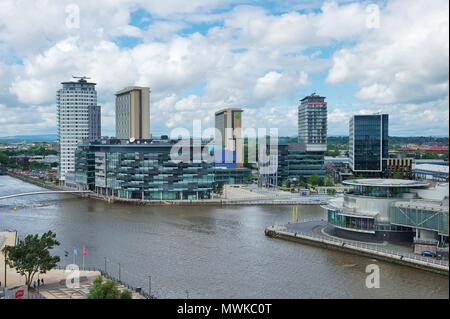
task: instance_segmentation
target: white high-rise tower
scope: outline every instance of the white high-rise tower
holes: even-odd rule
[[[325,102],[325,97],[319,96],[314,93],[304,98],[300,101],[301,103],[298,108],[298,135],[299,143],[304,143],[306,147],[306,152],[325,152],[327,149],[327,102]]]
[[[95,83],[86,82],[87,77],[73,77],[79,79],[76,81],[61,83],[63,87],[57,91],[57,111],[59,154],[60,158],[59,173],[59,180],[65,183],[67,174],[75,173],[75,153],[77,144],[85,140],[94,140],[101,137],[101,113],[100,106],[97,105],[97,93],[95,89]]]

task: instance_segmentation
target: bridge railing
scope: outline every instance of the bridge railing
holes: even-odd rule
[[[40,191],[23,193],[13,194],[8,195],[0,196],[0,200],[8,199],[13,198],[27,196],[41,195],[52,194],[82,194],[91,193],[90,191],[86,191],[74,190],[73,191],[69,190],[65,190],[63,191]]]

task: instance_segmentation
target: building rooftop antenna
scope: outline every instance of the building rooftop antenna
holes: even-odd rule
[[[87,79],[91,79],[90,77],[84,76],[76,76],[72,75],[72,78],[76,79],[80,79],[78,80],[86,82]]]

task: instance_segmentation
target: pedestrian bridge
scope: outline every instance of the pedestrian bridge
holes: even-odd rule
[[[0,200],[10,199],[11,198],[27,196],[39,195],[56,194],[75,194],[92,193],[89,191],[79,191],[76,190],[72,191],[40,191],[23,193],[8,195],[4,196],[0,196]]]

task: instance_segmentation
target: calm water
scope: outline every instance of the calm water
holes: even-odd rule
[[[64,250],[72,251],[72,247],[77,246],[80,254],[84,241],[89,249],[85,262],[86,266],[104,267],[104,257],[108,258],[107,269],[117,275],[120,261],[122,268],[122,279],[136,286],[148,288],[148,276],[152,275],[152,290],[161,298],[185,298],[187,289],[190,298],[449,298],[449,284],[448,277],[351,255],[265,237],[263,228],[274,223],[286,223],[290,218],[290,207],[285,206],[241,207],[141,207],[110,204],[100,201],[76,198],[69,195],[47,195],[43,196],[25,197],[0,201],[0,229],[17,229],[20,234],[39,233],[49,230],[55,231],[62,245],[55,251],[62,256]],[[4,176],[0,176],[0,196],[20,192],[38,190],[41,188]],[[365,266],[371,263],[379,264],[381,271],[381,289],[367,289],[365,285]],[[300,216],[305,219],[324,216],[320,207],[300,207]],[[62,264],[71,263],[72,257],[62,258]],[[77,263],[82,264],[79,256]],[[13,212],[14,205],[18,211]]]

